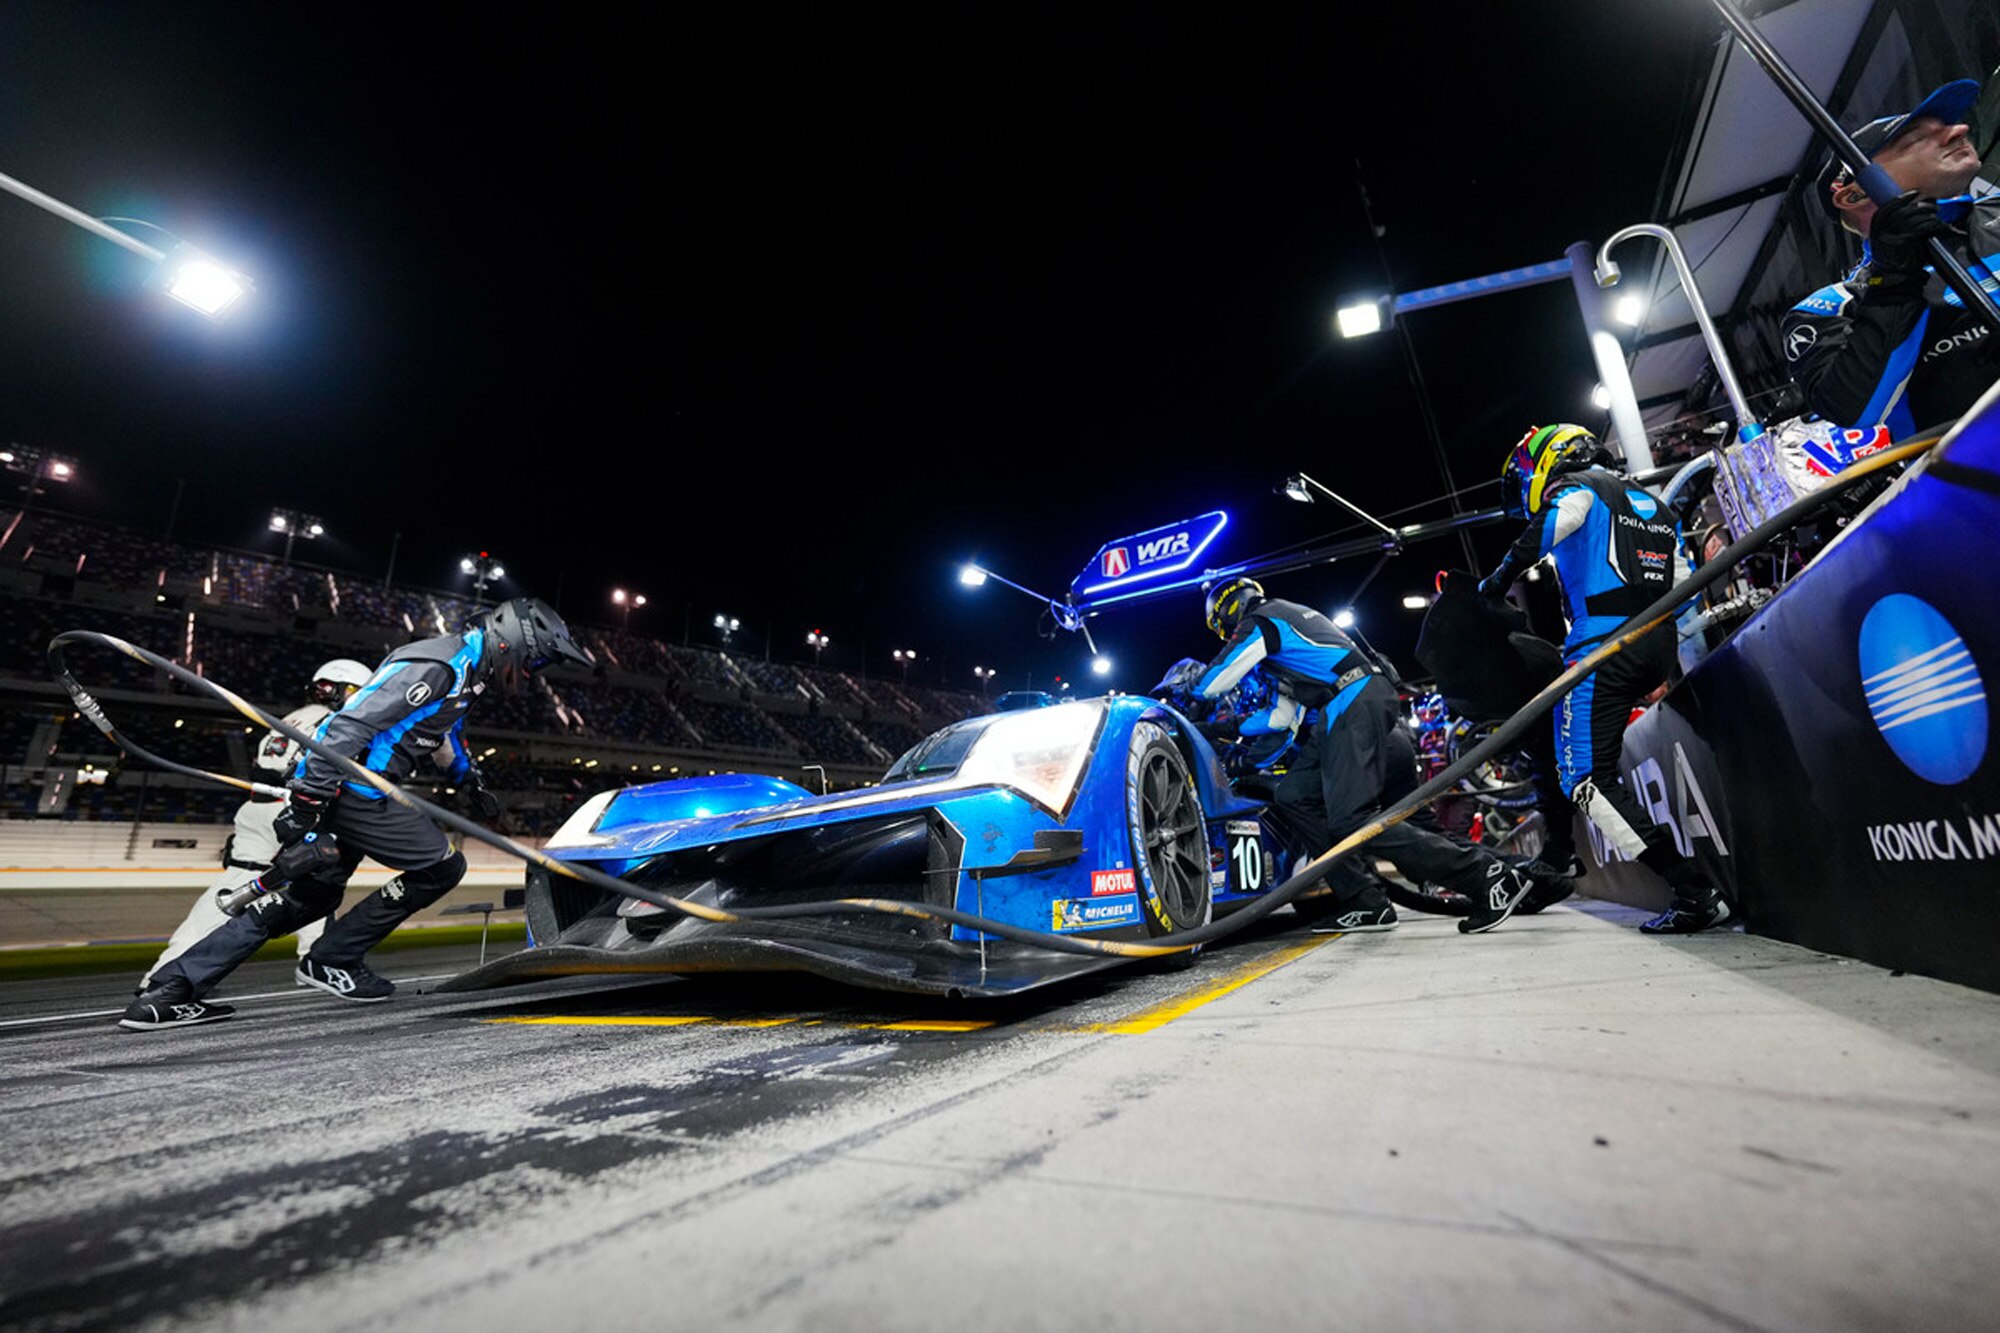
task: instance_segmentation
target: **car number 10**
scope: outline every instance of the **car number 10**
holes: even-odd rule
[[[1236,886],[1239,892],[1261,892],[1266,884],[1265,860],[1261,841],[1255,833],[1231,833],[1230,857],[1235,867]]]

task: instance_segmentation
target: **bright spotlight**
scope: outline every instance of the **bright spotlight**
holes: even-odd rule
[[[987,580],[987,572],[975,564],[968,563],[961,568],[959,575],[959,580],[962,585],[969,587],[981,587]]]
[[[1611,396],[1609,390],[1601,383],[1594,386],[1591,392],[1590,399],[1593,406],[1599,410],[1607,410],[1611,404]]]
[[[1109,674],[1112,668],[1112,663],[1108,656],[1100,654],[1093,658],[1091,666],[1093,673],[1100,676]]]
[[[1645,299],[1637,295],[1629,294],[1619,298],[1614,304],[1613,317],[1616,321],[1628,327],[1636,327],[1642,322],[1647,310]]]
[[[1341,307],[1336,314],[1336,327],[1341,337],[1350,339],[1378,333],[1383,327],[1381,305],[1377,300]]]
[[[1412,610],[1424,610],[1430,605],[1430,599],[1421,595],[1407,595],[1402,600],[1402,604],[1405,609]]]
[[[1335,626],[1344,630],[1351,628],[1356,624],[1356,618],[1351,609],[1344,608],[1335,613],[1332,619]]]
[[[190,246],[184,244],[166,259],[170,270],[164,275],[163,288],[169,296],[206,316],[216,317],[248,292],[249,284],[246,278]]]

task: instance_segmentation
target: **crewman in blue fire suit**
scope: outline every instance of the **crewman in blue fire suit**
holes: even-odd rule
[[[1828,217],[1863,240],[1862,262],[1841,281],[1820,289],[1796,304],[1782,322],[1781,339],[1794,378],[1817,415],[1844,428],[1887,425],[1893,438],[1904,439],[1959,418],[2000,378],[2000,340],[1928,263],[1928,239],[1938,237],[1990,293],[2000,287],[2000,193],[1978,175],[1980,160],[1966,121],[1980,88],[1970,79],[1939,87],[1909,113],[1877,119],[1853,133],[1853,140],[1904,192],[1891,202],[1876,206],[1839,159],[1831,156],[1819,174],[1815,197]]]
[[[152,983],[129,1007],[118,1026],[139,1032],[226,1019],[234,1008],[202,999],[208,991],[268,940],[333,913],[354,870],[365,856],[400,872],[328,926],[294,973],[298,982],[355,1003],[387,1000],[395,986],[368,968],[363,956],[405,919],[446,895],[464,875],[466,860],[434,822],[366,783],[344,778],[327,753],[338,754],[395,783],[438,766],[437,755],[448,754],[447,771],[469,806],[484,820],[498,816],[500,805],[484,788],[461,735],[468,709],[491,686],[512,694],[532,675],[560,661],[592,664],[556,612],[538,599],[522,597],[502,603],[460,633],[412,643],[392,651],[360,690],[323,722],[290,781],[287,807],[273,823],[280,848],[290,848],[311,833],[331,834],[339,855],[333,862],[261,897],[155,972]]]
[[[1677,521],[1659,498],[1607,468],[1611,458],[1590,432],[1575,424],[1531,428],[1510,454],[1503,470],[1503,504],[1528,524],[1495,571],[1479,585],[1482,595],[1502,599],[1517,577],[1552,555],[1570,627],[1562,648],[1566,666],[1584,657],[1632,615],[1647,608],[1686,574]],[[1659,873],[1676,893],[1672,906],[1640,927],[1648,933],[1692,933],[1720,924],[1731,916],[1727,900],[1696,863],[1679,851],[1671,832],[1656,825],[1625,784],[1620,768],[1623,735],[1634,707],[1669,679],[1676,660],[1676,633],[1670,620],[1606,662],[1563,697],[1554,716],[1558,774],[1562,790],[1620,852]]]
[[[1275,684],[1280,697],[1310,713],[1301,726],[1292,764],[1276,789],[1275,801],[1286,824],[1300,833],[1313,855],[1322,853],[1419,785],[1416,752],[1397,697],[1375,664],[1330,619],[1301,604],[1267,598],[1261,585],[1249,578],[1232,578],[1210,589],[1206,622],[1226,643],[1193,687],[1196,695],[1210,700],[1231,691],[1251,671],[1263,671]],[[1388,861],[1412,883],[1434,882],[1465,896],[1474,910],[1458,922],[1461,932],[1489,932],[1508,918],[1532,885],[1528,877],[1478,845],[1456,841],[1407,819],[1388,828],[1366,844],[1359,855]],[[1383,931],[1397,925],[1395,908],[1365,865],[1350,856],[1327,874],[1336,905],[1312,926],[1318,932]]]

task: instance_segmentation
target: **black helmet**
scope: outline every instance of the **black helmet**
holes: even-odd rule
[[[1246,576],[1223,581],[1209,591],[1205,610],[1207,626],[1220,637],[1227,639],[1234,631],[1245,615],[1266,598],[1262,585]]]
[[[562,659],[584,666],[594,666],[593,660],[574,640],[564,621],[548,604],[536,598],[522,597],[503,602],[485,614],[480,624],[486,638],[483,663],[497,672],[505,683],[512,684],[516,677],[532,675]]]

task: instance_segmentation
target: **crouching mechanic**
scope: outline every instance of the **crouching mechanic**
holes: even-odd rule
[[[511,694],[535,673],[559,661],[591,664],[553,608],[535,598],[519,598],[500,604],[459,634],[416,642],[392,651],[344,708],[327,719],[295,771],[287,807],[274,823],[279,845],[287,849],[314,831],[333,835],[339,855],[333,863],[259,899],[156,972],[153,985],[129,1007],[119,1026],[138,1031],[225,1019],[233,1010],[202,999],[215,984],[270,939],[333,913],[358,862],[367,856],[399,873],[329,925],[295,973],[297,981],[357,1003],[387,1000],[395,987],[366,966],[365,954],[410,916],[446,895],[462,878],[467,862],[436,824],[362,781],[343,781],[328,752],[348,759],[394,783],[433,766],[441,748],[451,753],[450,773],[480,818],[496,817],[499,803],[484,789],[461,736],[468,709],[490,686]]]
[[[197,899],[139,985],[140,993],[151,987],[157,970],[229,919],[218,902],[269,869],[280,848],[273,825],[285,805],[284,799],[254,796],[239,805],[223,855],[225,870]],[[333,659],[317,667],[309,687],[308,702],[284,715],[283,722],[296,731],[311,734],[373,674],[365,664],[349,659]],[[268,784],[284,783],[297,764],[302,747],[283,732],[273,728],[260,742],[254,764],[257,778]],[[297,930],[297,953],[303,959],[321,932],[321,923],[315,920]]]
[[[1608,468],[1611,458],[1589,431],[1575,424],[1531,428],[1509,455],[1502,476],[1503,506],[1529,524],[1478,591],[1497,601],[1528,568],[1552,555],[1570,627],[1562,648],[1566,667],[1575,664],[1633,615],[1645,609],[1687,575],[1677,524],[1661,499]],[[1623,735],[1635,706],[1670,679],[1676,660],[1675,626],[1669,620],[1606,662],[1563,697],[1553,717],[1560,788],[1620,852],[1659,873],[1675,891],[1672,906],[1640,927],[1646,933],[1693,933],[1725,922],[1731,911],[1719,889],[1691,859],[1681,854],[1670,831],[1658,827],[1626,786],[1620,768]]]
[[[1226,643],[1194,687],[1199,698],[1216,698],[1233,688],[1252,670],[1269,675],[1281,699],[1312,714],[1300,724],[1292,763],[1276,788],[1274,802],[1283,822],[1303,836],[1317,856],[1418,786],[1416,751],[1396,693],[1358,646],[1329,619],[1304,605],[1268,598],[1256,581],[1237,577],[1214,586],[1207,599],[1207,623]],[[1478,933],[1496,928],[1512,914],[1532,881],[1478,845],[1455,841],[1432,829],[1405,819],[1366,843],[1365,856],[1386,860],[1413,883],[1435,882],[1466,896],[1474,910],[1458,922],[1461,932]],[[1316,932],[1384,931],[1398,924],[1394,907],[1365,862],[1349,857],[1327,872],[1334,908],[1312,925]]]

